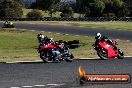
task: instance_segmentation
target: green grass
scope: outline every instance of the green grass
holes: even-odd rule
[[[118,21],[113,21],[109,22],[68,22],[67,24],[74,26],[86,27],[90,27],[103,28],[117,29],[120,30],[132,30],[132,22]]]
[[[0,47],[0,58],[3,58],[0,60],[4,60],[5,62],[5,58],[8,59],[12,60],[14,58],[18,58],[23,57],[23,58],[32,56],[36,56],[36,52],[35,49],[37,42],[36,38],[32,36],[37,36],[33,33],[30,33],[30,31],[22,31],[14,29],[0,29],[0,40],[1,38]]]
[[[0,62],[11,61],[21,61],[21,60],[25,61],[40,60],[39,55],[37,52],[36,47],[37,49],[37,40],[36,36],[39,32],[40,31],[35,31],[12,29],[0,29],[0,58]],[[78,48],[74,49],[71,50],[75,57],[75,58],[79,58],[88,57],[88,58],[93,57],[97,57],[96,51],[91,46],[94,42],[95,41],[93,37],[77,36],[73,35],[69,35],[59,34],[53,33],[43,32],[43,34],[48,36],[52,38],[54,38],[54,40],[63,40],[67,41],[72,40],[80,40],[80,43],[83,44],[83,45]],[[132,42],[127,42],[124,40],[118,40],[119,46],[124,49],[125,53],[125,55],[132,55],[132,51],[130,47],[131,45],[132,47]]]

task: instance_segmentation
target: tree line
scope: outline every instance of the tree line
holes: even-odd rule
[[[48,11],[51,17],[52,17],[52,14],[57,11],[60,12],[60,16],[63,17],[73,17],[73,14],[76,13],[80,14],[80,17],[121,17],[132,16],[132,14],[128,8],[127,8],[126,4],[127,0],[76,0],[76,2],[75,3],[61,2],[61,0],[36,0],[36,2],[32,3],[30,7],[29,8],[35,10],[33,10],[27,14],[27,17],[43,17],[42,13],[38,10]],[[24,5],[23,0],[0,0],[0,17],[22,17],[23,13],[23,11]]]

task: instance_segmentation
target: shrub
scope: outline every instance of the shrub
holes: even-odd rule
[[[73,17],[73,11],[72,7],[65,7],[63,11],[62,9],[62,13],[59,15],[62,17]]]
[[[38,10],[35,9],[33,10],[27,14],[27,17],[30,18],[42,18],[43,16],[42,12]]]

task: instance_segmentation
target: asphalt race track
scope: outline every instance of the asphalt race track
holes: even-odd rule
[[[104,35],[106,35],[111,38],[119,39],[132,40],[132,31],[120,30],[105,29],[99,28],[92,28],[80,27],[64,26],[54,25],[38,24],[23,24],[15,23],[14,26],[15,24],[15,28],[21,28],[35,30],[45,31],[52,32],[67,34],[83,35],[88,36],[95,36],[96,33],[99,32],[103,34]]]
[[[126,58],[122,60],[121,59],[117,59],[101,60],[97,59],[93,60],[75,60],[71,63],[67,62],[55,63],[51,63],[35,62],[25,63],[27,62],[19,63],[0,63],[0,88],[41,88],[132,88],[132,83],[128,84],[89,84],[81,85],[79,84],[78,73],[78,68],[80,65],[86,70],[87,74],[123,74],[130,73],[128,74],[132,75],[132,58]]]
[[[90,28],[84,27],[68,26],[53,25],[41,24],[29,24],[23,23],[25,24],[18,23],[14,23],[15,28],[25,29],[36,30],[40,31],[53,32],[65,34],[73,34],[78,35],[91,36],[95,36],[96,33],[99,32],[103,34],[104,35],[108,36],[109,38],[120,39],[128,40],[132,40],[132,31],[124,30],[116,30],[101,28]],[[1,28],[3,24],[1,22],[0,24]]]
[[[79,84],[78,73],[78,68],[80,65],[86,70],[87,74],[130,74],[132,77],[132,59],[131,57],[127,57],[127,58],[120,60],[122,59],[117,59],[101,60],[97,59],[93,60],[75,60],[71,63],[66,62],[56,63],[49,63],[37,62],[33,62],[13,63],[0,63],[0,88],[132,88],[132,83],[126,84],[89,84],[81,85]],[[119,30],[103,29],[92,28],[78,27],[72,27],[47,25],[35,24],[21,24],[15,23],[15,27],[17,28],[21,28],[35,30],[46,31],[59,33],[70,34],[90,36],[94,36],[96,32],[104,33],[103,34],[112,37],[110,38],[121,39],[132,40],[132,31],[123,31]]]

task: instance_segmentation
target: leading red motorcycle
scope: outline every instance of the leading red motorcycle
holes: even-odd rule
[[[43,39],[42,45],[38,50],[39,54],[40,52],[40,58],[45,62],[49,62],[47,63],[52,62],[56,62],[63,61],[64,60],[68,62],[72,62],[72,61],[74,57],[72,53],[70,52],[68,46],[67,48],[63,42],[57,43],[59,42],[52,42],[44,40]]]
[[[103,39],[104,40],[99,40],[96,45],[94,44],[93,43],[93,47],[97,52],[98,56],[102,59],[114,58],[117,57],[119,59],[123,59],[124,58],[124,54],[122,50],[121,49],[116,47],[115,49],[111,44],[108,43],[111,42],[115,47],[117,44],[117,42],[113,40]]]

